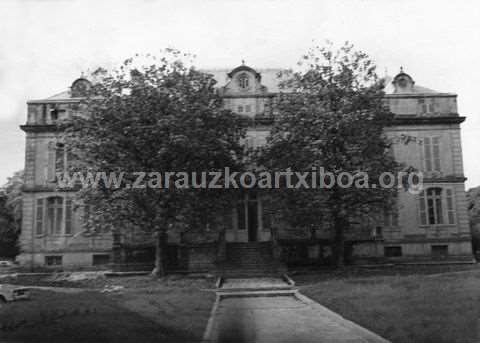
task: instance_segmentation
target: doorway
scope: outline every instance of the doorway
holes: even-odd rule
[[[259,222],[259,203],[257,197],[256,192],[249,192],[242,197],[237,204],[237,225],[239,232],[245,232],[245,236],[241,235],[244,237],[250,242],[255,242],[259,240],[259,233],[258,233],[260,225]]]
[[[258,232],[258,204],[257,199],[255,194],[253,194],[248,196],[247,203],[247,210],[248,232],[248,241],[250,242],[254,242],[258,240],[257,234]]]

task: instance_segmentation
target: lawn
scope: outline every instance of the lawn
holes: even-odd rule
[[[397,273],[387,272],[394,275],[383,275],[376,273],[369,275],[342,277],[342,275],[309,274],[293,276],[302,293],[347,318],[379,334],[395,343],[463,343],[478,342],[480,326],[480,270],[476,267],[472,270],[452,271],[456,267],[450,267],[448,272],[432,273],[422,269],[417,272],[402,270]]]
[[[204,280],[154,281],[147,277],[120,279],[109,282],[125,287],[119,291],[104,293],[99,290],[73,290],[73,293],[65,293],[56,291],[34,290],[31,300],[7,304],[0,309],[0,340],[11,343],[22,342],[48,343],[121,342],[139,342],[143,343],[154,342],[196,342],[200,341],[211,311],[215,296],[213,292],[206,289],[211,285]]]

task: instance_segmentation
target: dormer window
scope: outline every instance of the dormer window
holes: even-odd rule
[[[83,97],[87,96],[88,92],[89,91],[91,87],[91,83],[87,80],[85,78],[81,77],[73,82],[71,88],[71,96],[74,97]]]
[[[414,87],[413,89],[415,83],[411,76],[407,74],[404,72],[402,66],[400,69],[400,73],[396,75],[392,82],[395,88],[394,93],[411,93],[414,91]]]
[[[242,73],[244,74],[239,75],[238,80],[238,84],[241,89],[247,89],[249,86],[249,78],[247,74],[246,73]]]

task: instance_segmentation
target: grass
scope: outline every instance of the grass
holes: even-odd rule
[[[210,284],[202,280],[172,280],[156,281],[146,277],[116,279],[114,283],[125,287],[121,292],[102,293],[98,290],[82,290],[72,293],[63,293],[56,291],[33,290],[31,300],[11,303],[0,308],[0,338],[10,343],[23,342],[49,343],[120,342],[163,342],[196,342],[200,341],[215,298],[214,292],[202,289]]]
[[[478,342],[480,331],[480,270],[476,268],[468,270],[461,268],[449,267],[447,272],[433,269],[428,272],[424,270],[404,269],[392,274],[392,269],[384,275],[378,272],[368,275],[343,277],[342,275],[308,274],[294,277],[300,287],[301,292],[345,317],[379,334],[395,343],[463,343]]]

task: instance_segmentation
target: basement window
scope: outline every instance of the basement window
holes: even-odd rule
[[[45,264],[48,266],[55,266],[62,265],[62,256],[58,255],[53,255],[55,256],[45,256]]]
[[[402,255],[402,247],[400,246],[391,246],[387,247],[384,247],[384,253],[385,257],[401,257]]]
[[[110,256],[107,254],[95,254],[97,255],[93,255],[93,265],[96,266],[101,265],[105,265],[109,264],[110,260]]]
[[[431,248],[431,253],[433,258],[446,258],[448,255],[448,245],[432,245]]]

